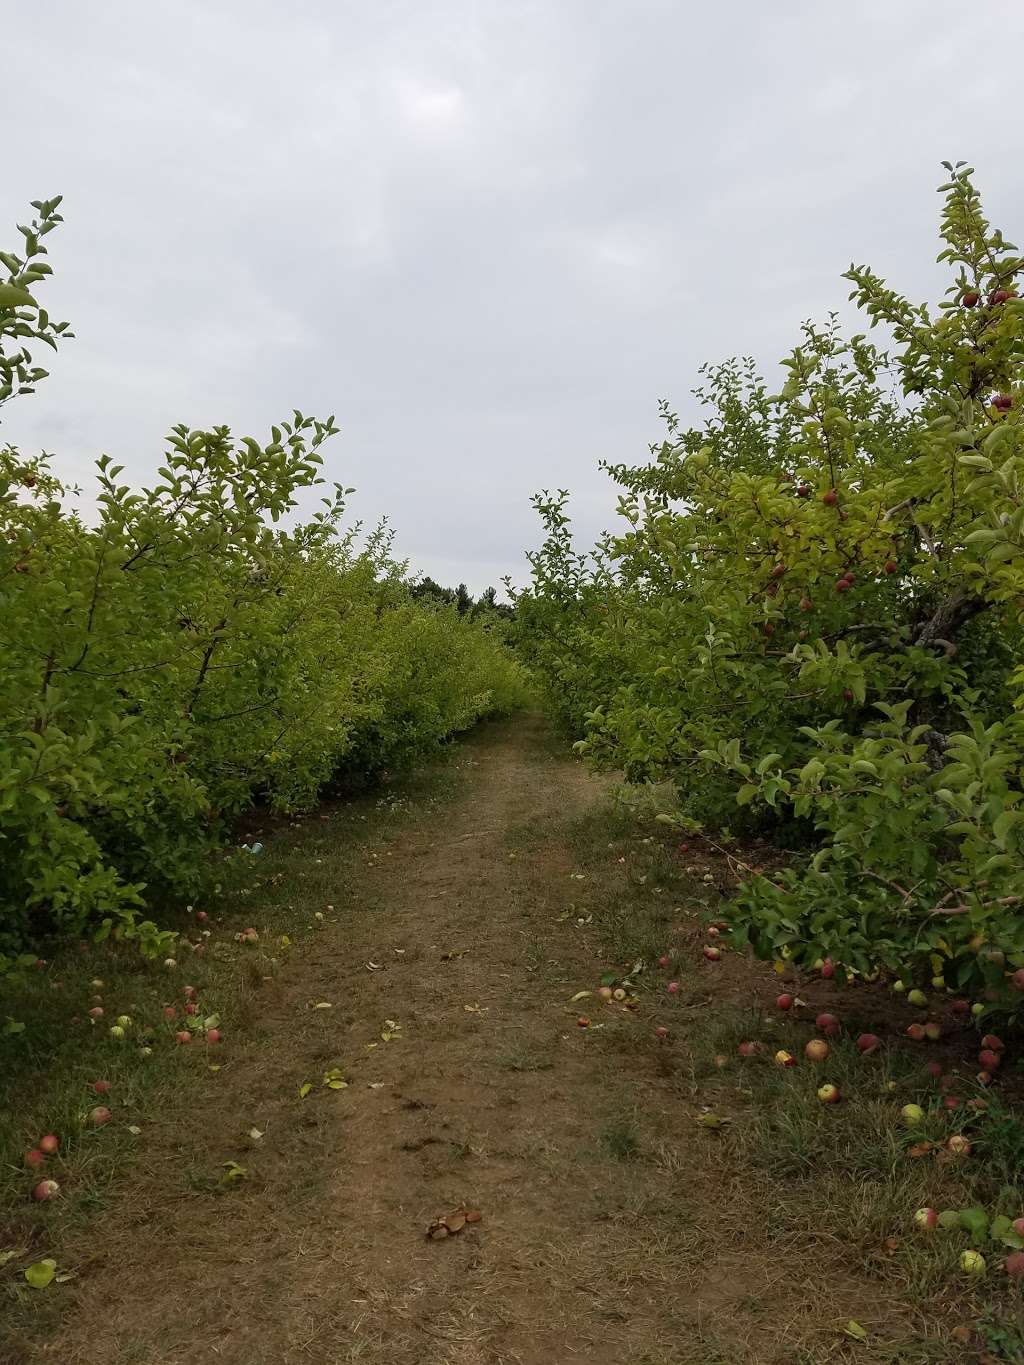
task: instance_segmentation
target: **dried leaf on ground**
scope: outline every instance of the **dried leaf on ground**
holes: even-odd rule
[[[461,1232],[466,1225],[478,1223],[482,1220],[482,1214],[479,1209],[469,1206],[462,1206],[457,1209],[435,1219],[429,1224],[426,1233],[428,1240],[440,1240],[450,1235],[455,1235]]]

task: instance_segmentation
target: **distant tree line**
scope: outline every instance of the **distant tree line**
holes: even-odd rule
[[[484,590],[478,599],[474,599],[463,582],[455,589],[443,587],[427,575],[413,583],[410,589],[413,598],[419,600],[425,599],[435,601],[440,604],[456,606],[457,614],[474,618],[491,614],[509,619],[513,617],[515,611],[509,604],[496,602],[496,588],[490,586]]]

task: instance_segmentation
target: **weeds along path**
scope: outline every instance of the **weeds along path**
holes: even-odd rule
[[[300,947],[274,980],[258,989],[253,1037],[230,1052],[196,1108],[161,1116],[149,1155],[66,1257],[82,1268],[62,1323],[33,1359],[69,1365],[348,1365],[556,1365],[600,1359],[611,1365],[714,1365],[784,1361],[889,1360],[822,1328],[821,1312],[871,1318],[880,1307],[877,1289],[831,1275],[827,1305],[813,1286],[835,1258],[835,1247],[783,1251],[751,1227],[760,1196],[728,1168],[714,1134],[701,1129],[693,1060],[686,1050],[659,1049],[651,1034],[656,1001],[635,1015],[571,997],[598,982],[608,942],[582,907],[619,858],[608,853],[589,870],[572,828],[606,803],[606,785],[554,748],[542,722],[529,716],[483,729],[462,751],[456,797],[356,856],[350,845],[317,868],[327,898],[335,885],[340,920]],[[483,1221],[439,1242],[424,1237],[430,1220],[465,1203],[481,1209]],[[249,1178],[217,1194],[216,1174],[228,1159],[244,1164]],[[322,1073],[338,1066],[349,1084],[341,1091],[323,1089]],[[695,1023],[703,1001],[678,1016]],[[602,1026],[579,1028],[581,1010]]]

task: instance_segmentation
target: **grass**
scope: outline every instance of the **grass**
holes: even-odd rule
[[[129,944],[52,944],[45,966],[5,980],[3,1012],[24,1028],[0,1034],[0,1253],[15,1252],[0,1263],[0,1316],[28,1310],[42,1327],[48,1314],[45,1297],[25,1285],[23,1269],[49,1254],[59,1261],[61,1241],[104,1210],[136,1163],[146,1163],[146,1128],[170,1114],[179,1115],[215,1080],[212,1068],[231,1067],[235,1039],[260,1036],[260,996],[292,948],[344,916],[353,894],[349,868],[387,856],[382,844],[402,822],[427,809],[442,809],[456,787],[453,765],[443,764],[396,782],[393,786],[303,819],[262,821],[266,853],[257,859],[240,851],[228,852],[212,865],[210,893],[195,905],[210,915],[203,924],[183,909],[169,923],[183,935],[174,950],[177,967],[144,960]],[[186,1160],[185,1188],[222,1194],[220,1163]],[[190,1046],[175,1044],[174,1031],[219,1014],[224,1041],[208,1046],[199,1027]],[[28,1169],[24,1156],[48,1132],[58,1135],[61,1149],[38,1172]],[[42,1177],[56,1179],[62,1192],[56,1200],[34,1203],[29,1194]],[[199,1013],[191,1019],[183,1014],[185,984],[196,988]],[[258,946],[237,944],[234,932],[251,924],[259,930]],[[121,1014],[132,1018],[124,1041],[111,1037],[110,1028]],[[115,1115],[110,1123],[96,1128],[89,1113],[103,1104]],[[319,1186],[306,1172],[298,1194],[312,1199]],[[97,1080],[110,1081],[110,1093],[99,1095],[91,1088]],[[337,1043],[325,1038],[325,1058],[333,1058]],[[163,1017],[165,1004],[177,1009],[174,1021]],[[96,1006],[105,1012],[94,1021],[87,1012]],[[244,1143],[235,1158],[245,1164]]]
[[[614,1160],[621,1161],[635,1160],[640,1154],[641,1148],[640,1137],[633,1122],[617,1122],[604,1130],[601,1135],[602,1141],[608,1153]]]
[[[750,1253],[841,1285],[844,1274],[875,1285],[870,1300],[849,1315],[865,1319],[873,1354],[849,1340],[801,1347],[796,1339],[786,1361],[874,1360],[913,1365],[968,1360],[957,1327],[994,1360],[1024,1362],[1024,1297],[1000,1271],[1005,1248],[992,1243],[983,1248],[991,1269],[982,1284],[966,1282],[958,1263],[969,1237],[963,1231],[922,1233],[913,1226],[913,1212],[924,1205],[957,1209],[977,1205],[1015,1218],[1024,1214],[1024,1115],[958,1070],[954,1091],[963,1103],[954,1112],[942,1108],[940,1089],[925,1068],[926,1053],[895,1039],[874,1056],[863,1057],[850,1039],[875,1025],[870,998],[838,997],[844,1032],[821,1065],[803,1060],[803,1045],[814,1033],[813,1023],[751,1008],[749,986],[722,989],[698,957],[703,930],[721,902],[722,868],[693,850],[682,855],[646,810],[613,803],[563,829],[532,838],[568,842],[578,875],[565,889],[566,910],[596,926],[607,961],[632,974],[647,1010],[670,1028],[671,1044],[655,1053],[653,1075],[684,1103],[697,1103],[727,1122],[686,1138],[701,1145],[709,1170],[731,1173],[716,1184],[713,1213],[699,1206],[696,1227],[678,1229],[697,1257],[714,1255],[714,1218],[742,1224]],[[600,1134],[606,1157],[617,1162],[651,1161],[683,1180],[692,1168],[692,1156],[671,1136],[649,1141],[633,1122],[616,1121]],[[625,1065],[651,1073],[649,1038],[610,1029],[592,1045],[604,1056],[609,1076]],[[942,1145],[954,1132],[968,1135],[974,1150],[967,1160],[946,1160]],[[687,1360],[739,1359],[739,1349],[708,1340]],[[925,1108],[925,1123],[912,1131],[901,1122],[900,1109],[910,1102]],[[767,1050],[761,1058],[740,1059],[736,1046],[745,1039],[762,1040]],[[840,1087],[840,1105],[821,1104],[815,1093],[825,1079]],[[772,1062],[778,1047],[795,1053],[799,1065],[788,1070]],[[529,862],[529,834],[521,830],[515,840],[518,859]],[[665,997],[663,979],[670,975],[682,983],[677,997]],[[936,1144],[924,1157],[910,1154],[922,1140]],[[670,969],[655,970],[656,959],[668,953]],[[966,1107],[969,1099],[988,1104],[984,1113]]]

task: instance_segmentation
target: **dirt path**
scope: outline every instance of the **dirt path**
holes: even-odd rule
[[[766,1033],[799,1050],[812,1027],[763,1016],[777,989],[774,973],[736,953],[711,966],[700,953],[716,881],[727,891],[728,868],[714,856],[678,855],[608,815],[607,785],[553,746],[545,724],[530,716],[483,728],[458,750],[454,796],[389,822],[347,807],[271,840],[263,877],[281,903],[259,922],[267,953],[289,898],[328,912],[271,977],[250,957],[247,1040],[233,1036],[214,1075],[198,1056],[199,1098],[147,1119],[138,1161],[60,1257],[78,1276],[62,1287],[60,1324],[46,1345],[1,1365],[195,1365],[565,1365],[598,1359],[610,1365],[926,1365],[1024,1356],[970,1354],[944,1337],[966,1306],[945,1299],[930,1260],[892,1230],[937,1189],[932,1175],[905,1159],[893,1135],[893,1083],[851,1051],[830,1061],[842,1085],[862,1097],[834,1116],[814,1100],[814,1074],[734,1063],[738,1040]],[[626,956],[647,961],[638,1011],[572,998]],[[424,1237],[430,1220],[465,1203],[481,1209],[484,1220],[441,1242]],[[808,1020],[822,1009],[857,1010],[827,982],[806,983]],[[684,988],[672,997],[653,961],[669,950]],[[248,1176],[225,1192],[217,1181],[226,1161],[241,1162]],[[349,1086],[331,1092],[321,1082],[330,1068],[341,1068]],[[707,1127],[706,1105],[734,1117]],[[952,1186],[941,1196],[947,1204],[970,1198]],[[671,1025],[665,1046],[652,1036],[659,1022]],[[956,1248],[945,1254],[954,1284]]]
[[[438,816],[405,827],[391,845],[368,855],[351,914],[300,951],[260,1003],[263,1036],[237,1058],[196,1113],[167,1116],[154,1139],[163,1151],[93,1229],[98,1256],[77,1289],[77,1305],[43,1358],[71,1365],[196,1362],[364,1362],[373,1365],[541,1365],[594,1358],[651,1365],[713,1358],[689,1353],[694,1320],[674,1271],[675,1250],[687,1247],[685,1210],[671,1209],[676,1249],[668,1248],[664,1211],[678,1194],[672,1163],[638,1174],[629,1160],[615,1159],[616,1133],[639,1099],[614,1047],[578,1027],[568,998],[600,970],[585,936],[558,919],[573,894],[571,851],[556,841],[540,854],[518,855],[508,835],[529,820],[540,833],[600,801],[604,786],[570,759],[551,755],[542,723],[523,718],[488,730],[468,748],[460,796]],[[482,1209],[483,1222],[446,1241],[425,1240],[427,1222],[465,1200]],[[205,1193],[193,1174],[230,1157],[245,1162],[251,1177],[228,1196]],[[297,1101],[298,1083],[340,1064],[350,1088]],[[240,1157],[240,1137],[254,1124],[266,1135]]]

